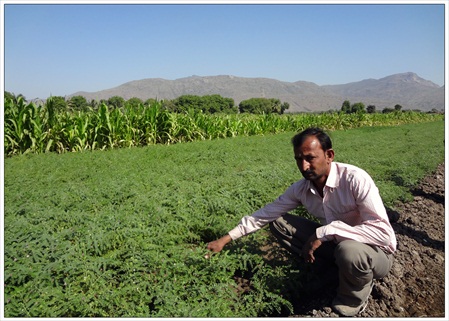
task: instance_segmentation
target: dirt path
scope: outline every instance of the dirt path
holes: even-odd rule
[[[413,192],[414,200],[410,202],[397,207],[396,211],[388,210],[389,215],[398,240],[398,249],[395,255],[395,262],[391,271],[383,280],[376,280],[367,308],[359,317],[436,317],[441,318],[445,316],[445,213],[444,209],[445,171],[444,164],[441,164],[434,173],[425,178]],[[332,300],[335,295],[335,287],[328,287],[313,294],[306,290],[294,303],[295,313],[289,317],[338,317],[330,307]]]
[[[413,202],[402,205],[397,212],[391,212],[393,227],[397,235],[399,245],[395,258],[395,263],[391,272],[386,278],[377,282],[374,289],[367,310],[361,315],[368,317],[444,317],[445,309],[445,214],[444,207],[445,195],[444,164],[441,164],[434,173],[425,178],[413,192],[414,196]]]

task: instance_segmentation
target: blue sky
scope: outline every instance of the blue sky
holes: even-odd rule
[[[369,78],[377,79],[397,73],[412,72],[439,85],[444,85],[444,66],[445,34],[444,1],[434,1],[426,5],[414,2],[407,4],[321,4],[223,4],[157,5],[153,3],[120,5],[116,4],[44,4],[32,5],[27,2],[2,1],[4,20],[4,89],[15,94],[22,94],[28,99],[70,95],[78,91],[97,91],[118,86],[129,81],[150,78],[176,79],[196,75],[202,76],[225,75],[272,78],[289,82],[301,80],[313,82],[320,85],[349,83]]]

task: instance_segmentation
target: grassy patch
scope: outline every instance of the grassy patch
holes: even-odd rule
[[[422,124],[411,124],[392,127],[367,127],[351,130],[348,135],[344,132],[336,132],[332,134],[334,138],[334,145],[336,152],[336,160],[353,164],[359,166],[372,175],[380,190],[384,203],[392,207],[396,201],[409,201],[412,197],[410,190],[427,174],[434,170],[438,164],[444,161],[444,122],[433,122]]]

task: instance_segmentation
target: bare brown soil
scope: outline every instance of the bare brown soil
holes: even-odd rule
[[[416,189],[412,191],[415,199],[410,203],[402,204],[396,212],[390,212],[399,244],[392,271],[382,280],[376,282],[368,307],[360,316],[371,317],[445,317],[445,286],[446,282],[445,271],[445,178],[444,164],[441,164],[434,173],[426,177]]]
[[[389,274],[381,280],[376,280],[367,308],[357,317],[436,317],[441,318],[445,317],[445,216],[444,201],[445,179],[444,164],[441,164],[434,173],[428,176],[412,191],[415,199],[411,202],[402,204],[396,207],[396,211],[387,210],[398,240],[398,246],[393,267]],[[291,287],[287,286],[285,296],[291,300],[295,310],[291,317],[339,317],[331,308],[331,302],[336,293],[336,282],[324,282],[326,286],[314,290],[306,284],[304,290],[292,294]]]

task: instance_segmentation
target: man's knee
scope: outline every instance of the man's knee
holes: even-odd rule
[[[269,227],[271,232],[276,236],[281,235],[286,235],[290,229],[287,225],[289,224],[282,218],[284,217],[281,217],[276,220],[269,223]]]
[[[366,250],[367,245],[359,242],[350,240],[346,240],[339,243],[336,247],[334,252],[335,260],[340,270],[344,270],[348,272],[353,275],[363,275],[369,272],[372,268],[372,259],[368,254]]]

